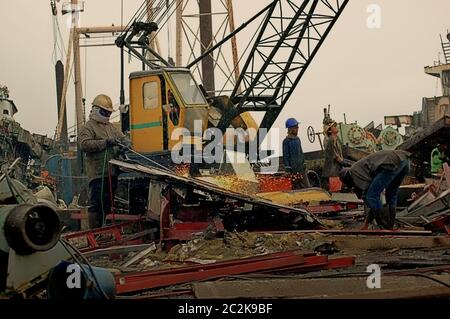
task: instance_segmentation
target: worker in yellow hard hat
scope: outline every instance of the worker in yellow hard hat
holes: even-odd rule
[[[105,216],[110,213],[115,192],[117,185],[117,177],[118,173],[116,167],[109,171],[108,166],[109,160],[117,158],[119,150],[119,143],[128,144],[127,140],[123,133],[110,122],[111,115],[114,111],[111,98],[105,94],[100,94],[94,99],[89,119],[79,132],[78,141],[82,151],[86,154],[86,171],[89,182],[89,197],[90,207],[88,208],[90,228],[97,228],[102,226]]]

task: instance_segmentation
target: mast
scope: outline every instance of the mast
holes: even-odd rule
[[[182,0],[176,0],[176,65],[177,67],[181,67],[183,62],[183,54],[182,49],[183,51],[182,34],[182,18],[184,1]]]
[[[234,75],[236,83],[237,83],[240,75],[239,60],[237,45],[236,36],[234,35],[231,39],[232,53],[233,61]],[[228,16],[229,23],[230,33],[233,33],[235,30],[234,11],[233,8],[233,4],[232,0],[227,0],[227,4]],[[240,92],[240,88],[239,86],[239,90]]]
[[[211,5],[211,0],[199,0],[200,22],[200,29],[201,51],[202,54],[210,48],[213,44],[212,18],[211,14],[212,10]],[[206,90],[211,96],[215,96],[215,88],[214,65],[214,59],[212,53],[202,60],[202,68],[203,84]]]
[[[77,19],[79,14],[78,4],[78,0],[71,0],[72,8],[72,17],[73,39],[73,54],[74,64],[75,86],[75,97],[76,119],[76,131],[78,136],[78,134],[81,126],[85,124],[85,117],[83,103],[82,79],[81,78],[81,68],[80,45],[80,34],[77,29],[77,25],[78,23]]]

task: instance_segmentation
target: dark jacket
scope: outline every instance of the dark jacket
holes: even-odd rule
[[[338,138],[334,138],[330,136],[327,139],[325,143],[325,148],[324,152],[325,158],[324,166],[322,172],[322,177],[335,177],[339,176],[339,173],[342,168],[342,164],[336,160],[337,157],[343,158],[341,143]]]
[[[283,158],[285,169],[290,172],[295,173],[301,173],[305,172],[305,160],[304,155],[301,144],[300,138],[297,136],[287,136],[283,141]]]
[[[350,169],[350,175],[352,178],[354,185],[358,188],[363,191],[367,190],[369,187],[371,182],[375,176],[378,169],[381,168],[388,170],[394,171],[400,168],[401,162],[409,158],[410,154],[409,152],[398,150],[384,150],[369,155],[355,163]]]
[[[94,179],[108,176],[108,161],[117,157],[118,153],[118,148],[116,147],[107,149],[106,142],[107,139],[119,139],[125,143],[126,140],[124,134],[110,123],[101,123],[95,120],[91,119],[81,128],[78,138],[78,141],[82,151],[86,153],[86,170],[87,176],[90,181]],[[112,171],[112,175],[117,175],[117,170],[115,167]]]

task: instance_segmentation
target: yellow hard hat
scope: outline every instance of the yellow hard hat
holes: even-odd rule
[[[330,121],[330,122],[324,125],[324,134],[327,134],[332,127],[338,124],[336,123],[338,122],[332,121]]]
[[[96,106],[101,108],[107,111],[112,112],[114,111],[111,98],[108,96],[104,94],[99,94],[101,95],[96,96],[93,102],[92,101],[92,106]]]

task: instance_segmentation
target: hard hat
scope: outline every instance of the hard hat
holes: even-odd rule
[[[107,111],[112,112],[114,111],[111,98],[108,96],[103,94],[99,94],[101,95],[96,96],[93,102],[92,101],[92,106],[96,106],[101,108]]]
[[[325,128],[324,133],[327,134],[328,132],[333,126],[337,125],[337,122],[333,121],[330,122],[326,124],[325,123]]]
[[[300,123],[294,118],[289,118],[286,122],[286,128],[289,128],[298,126]]]

